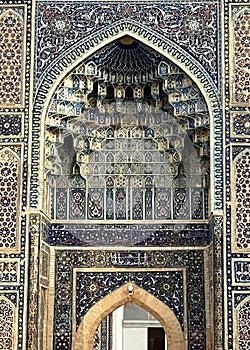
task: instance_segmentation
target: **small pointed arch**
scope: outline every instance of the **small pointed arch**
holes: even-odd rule
[[[239,10],[239,11],[234,14],[234,19],[236,20],[241,16],[245,14],[246,14],[248,15],[250,11],[250,8],[248,7],[243,7],[243,8]]]
[[[2,305],[2,304],[7,306],[13,311],[13,315],[14,314],[16,310],[16,306],[6,297],[4,295],[0,295],[0,305]]]
[[[247,305],[250,305],[250,296],[249,296],[245,298],[237,305],[236,310],[239,311],[243,307]],[[250,312],[250,309],[249,310]]]
[[[23,17],[21,16],[22,15],[12,9],[9,9],[5,11],[1,14],[0,15],[0,21],[3,17],[7,17],[9,16],[10,18],[11,14],[14,18],[14,16],[17,17],[23,24]],[[13,27],[15,23],[11,23],[11,27]]]
[[[246,148],[237,155],[234,160],[234,163],[236,163],[240,160],[242,160],[240,159],[246,155],[248,156],[250,152],[250,148],[248,147]]]
[[[236,324],[235,323],[236,333],[236,343],[235,350],[245,349],[249,348],[250,344],[250,340],[247,336],[248,333],[249,335],[250,329],[250,296],[244,299],[240,302],[236,308],[236,316],[235,320]]]
[[[185,337],[180,324],[172,310],[162,302],[151,294],[136,285],[137,284],[128,283],[113,292],[103,298],[92,307],[83,318],[81,323],[74,337],[75,341],[73,345],[73,350],[92,350],[96,330],[103,319],[117,308],[129,302],[135,303],[149,312],[160,322],[164,329],[167,339],[168,350],[186,350],[187,348]]]
[[[19,155],[10,148],[9,147],[5,147],[1,149],[0,150],[0,158],[5,158],[6,161],[11,160],[15,160],[15,162],[19,162],[20,158]]]
[[[250,170],[250,148],[248,147],[241,152],[236,156],[232,163],[232,173],[231,177],[232,189],[232,203],[233,201],[232,210],[232,225],[235,238],[233,241],[234,249],[242,251],[248,251],[250,246],[249,241],[249,222],[250,218],[249,205],[250,196],[249,192],[250,186],[249,176]]]
[[[9,147],[5,147],[0,150],[0,171],[1,169],[0,178],[1,180],[5,179],[4,181],[4,185],[5,189],[8,193],[9,197],[16,202],[16,209],[17,211],[17,206],[18,200],[17,200],[19,192],[20,174],[20,158],[19,154],[15,152],[11,149]],[[11,193],[10,188],[15,189],[16,193],[15,197],[13,198],[13,193],[11,196]],[[4,193],[0,193],[0,199],[3,194]],[[11,180],[6,182],[6,179],[11,179]],[[8,185],[11,181],[11,187]],[[14,185],[15,183],[16,187]]]
[[[1,295],[0,298],[0,325],[1,323],[0,331],[1,345],[3,349],[15,350],[16,346],[16,336],[15,331],[17,315],[16,308],[14,304],[7,298],[3,295]]]

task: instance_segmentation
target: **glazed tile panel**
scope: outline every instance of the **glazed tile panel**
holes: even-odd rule
[[[83,3],[75,2],[71,2],[70,5],[62,2],[37,2],[37,52],[39,52],[36,64],[36,77],[38,78],[45,73],[48,66],[59,54],[67,49],[73,44],[117,22],[128,20],[148,27],[154,32],[161,34],[179,45],[186,50],[202,64],[214,80],[218,83],[217,66],[217,50],[213,49],[218,47],[217,34],[218,23],[217,22],[217,15],[219,8],[219,4],[212,2],[208,2],[203,4],[197,3],[181,4],[183,3],[169,5],[163,2],[159,2],[150,4],[141,2],[121,3],[104,3],[100,6],[99,2],[89,2]]]
[[[77,328],[82,318],[93,304],[109,293],[130,281],[147,290],[166,304],[172,309],[182,326],[188,332],[189,348],[198,350],[205,349],[206,338],[205,331],[206,323],[204,292],[204,271],[203,252],[198,250],[189,252],[181,251],[172,252],[122,251],[78,251],[74,250],[69,252],[59,250],[56,254],[56,274],[57,278],[55,298],[54,348],[60,350],[63,343],[64,349],[71,349],[71,339],[73,320]],[[119,271],[119,268],[126,267],[127,271]],[[98,268],[100,272],[94,272],[92,268]],[[76,309],[72,309],[72,305],[76,305]],[[145,268],[150,270],[146,273]],[[74,292],[73,284],[76,288]]]
[[[153,224],[144,225],[128,224],[115,224],[109,225],[101,224],[97,225],[93,224],[92,225],[70,224],[51,224],[48,230],[44,231],[44,238],[50,245],[61,246],[155,246],[207,246],[211,240],[209,224],[165,224],[161,225]]]
[[[31,32],[30,28],[31,16],[31,1],[0,1],[0,8],[0,138],[0,250],[1,254],[0,261],[0,342],[3,350],[23,349],[24,331],[23,322],[27,289],[25,285],[26,275],[26,263],[25,259],[27,237],[25,212],[27,204],[27,170],[28,146],[29,89],[30,63]]]

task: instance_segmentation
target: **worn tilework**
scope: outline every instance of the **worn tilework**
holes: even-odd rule
[[[205,224],[195,224],[156,225],[158,224],[150,225],[139,225],[124,224],[116,225],[94,224],[90,225],[76,224],[51,224],[48,233],[44,238],[49,244],[57,246],[130,246],[186,246],[190,245],[197,246],[207,246],[211,240],[209,225]]]
[[[247,237],[249,229],[249,183],[249,160],[247,156],[249,152],[249,127],[248,123],[249,89],[249,76],[246,69],[245,56],[249,56],[249,25],[248,21],[249,13],[249,5],[247,1],[230,1],[225,3],[225,35],[224,39],[225,55],[225,131],[226,138],[225,169],[226,226],[224,236],[226,260],[224,266],[225,275],[227,276],[226,282],[225,299],[225,311],[228,316],[224,325],[225,329],[225,345],[228,349],[232,348],[241,349],[246,349],[250,346],[247,342],[248,337],[242,335],[243,319],[246,327],[246,332],[250,322],[250,318],[246,306],[248,302],[249,290],[248,277],[246,277],[248,269],[248,264],[249,246]],[[243,202],[244,208],[241,207]]]
[[[28,130],[30,83],[31,17],[31,1],[7,1],[0,1],[0,21],[1,25],[0,36],[1,77],[0,92],[0,135],[1,169],[1,202],[0,206],[1,218],[0,276],[1,326],[0,336],[1,346],[5,349],[22,349],[25,342],[25,329],[23,321],[26,313],[26,264],[28,260],[26,246],[26,218],[28,162]]]

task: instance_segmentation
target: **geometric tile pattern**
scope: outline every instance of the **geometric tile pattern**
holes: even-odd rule
[[[249,65],[250,41],[249,33],[250,29],[250,7],[245,7],[237,13],[234,18],[234,46],[235,50],[234,55],[234,76],[235,76],[233,84],[234,88],[234,103],[249,104],[250,102],[250,91],[249,87],[250,81],[249,72]]]
[[[25,46],[24,42],[25,38],[24,31],[23,11],[19,9],[19,13],[12,10],[5,11],[0,10],[0,35],[1,39],[0,50],[0,63],[1,67],[0,74],[0,98],[1,102],[0,105],[11,107],[21,107],[23,103],[23,52]]]
[[[9,136],[13,136],[13,137],[17,136],[21,136],[22,132],[22,115],[20,114],[16,114],[12,113],[14,114],[0,114],[0,137]]]
[[[8,350],[12,350],[16,347],[15,340],[15,331],[14,327],[16,320],[15,306],[13,304],[10,300],[5,297],[0,295],[0,325],[1,323],[0,332],[0,339],[1,349]]]
[[[19,191],[20,171],[19,169],[20,165],[20,160],[16,153],[14,153],[11,149],[3,148],[0,152],[0,194],[1,192],[0,204],[2,208],[2,212],[0,214],[0,219],[2,223],[0,230],[0,249],[5,249],[3,248],[11,249],[15,248],[17,244],[18,224]]]
[[[232,116],[232,136],[245,137],[250,137],[250,114],[248,113],[234,113]]]
[[[250,149],[246,149],[246,150],[238,155],[234,161],[235,167],[235,175],[234,173],[235,181],[235,187],[233,190],[235,194],[235,201],[234,209],[236,215],[231,219],[235,220],[236,230],[236,242],[238,250],[250,250],[250,240],[249,236],[250,224],[250,165]]]

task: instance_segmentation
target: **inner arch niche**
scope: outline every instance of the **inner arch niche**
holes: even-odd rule
[[[50,103],[46,119],[46,156],[45,169],[46,175],[45,210],[53,221],[101,222],[139,222],[192,221],[205,222],[208,217],[209,163],[209,120],[208,109],[204,98],[197,86],[180,68],[156,52],[127,35],[119,40],[112,42],[84,61],[67,76],[56,90]]]
[[[205,337],[211,318],[212,302],[207,301],[205,288],[210,283],[205,280],[205,249],[210,245],[209,224],[209,113],[204,97],[194,81],[180,68],[165,57],[134,38],[125,37],[111,42],[84,60],[63,79],[52,96],[46,115],[45,154],[44,169],[45,173],[43,209],[49,219],[48,230],[44,230],[43,240],[49,245],[59,247],[55,252],[56,292],[52,304],[55,314],[53,333],[54,348],[59,350],[62,345],[69,348],[77,341],[82,347],[82,336],[73,321],[62,326],[74,313],[77,320],[84,317],[74,305],[85,308],[85,290],[93,307],[104,295],[104,289],[111,287],[105,284],[103,275],[111,277],[113,290],[120,286],[121,280],[130,281],[133,266],[136,281],[140,282],[141,289],[147,290],[148,286],[142,278],[142,268],[170,268],[171,273],[164,272],[152,282],[156,291],[164,285],[162,293],[169,296],[169,312],[174,308],[174,290],[178,290],[183,305],[188,311],[187,318],[189,339],[184,344],[197,349],[205,348],[211,338]],[[86,281],[82,284],[73,270],[86,267]],[[188,273],[180,287],[181,278],[171,278],[181,266]],[[67,301],[67,317],[63,314],[65,289],[71,297]],[[122,269],[114,277],[104,267]],[[57,334],[57,329],[67,329],[60,338]],[[62,267],[60,262],[67,258],[66,266]],[[101,270],[100,277],[96,277],[96,268]],[[200,329],[195,329],[198,317]],[[92,282],[96,278],[98,289]],[[95,289],[99,294],[95,297]],[[185,315],[181,308],[180,314]]]

